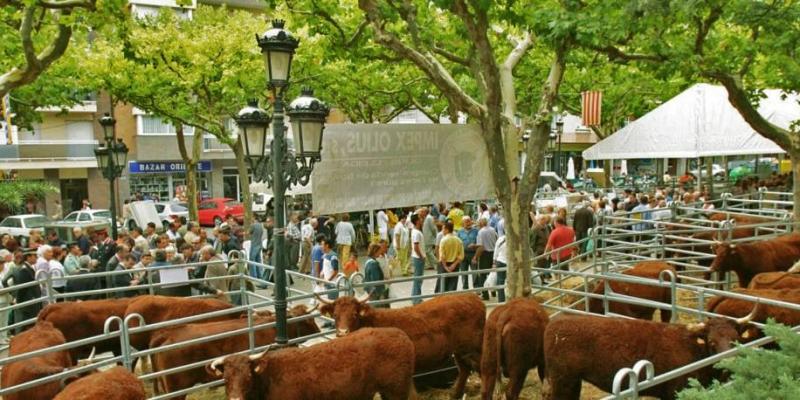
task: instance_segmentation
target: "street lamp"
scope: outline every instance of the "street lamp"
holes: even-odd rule
[[[557,148],[556,156],[557,172],[558,176],[561,177],[563,176],[562,166],[562,162],[561,147],[563,133],[564,123],[562,114],[557,114],[556,119]]]
[[[555,163],[554,154],[556,146],[557,136],[556,132],[552,131],[549,133],[549,137],[547,145],[547,151],[546,156],[549,160],[549,169],[551,172],[555,172]]]
[[[109,181],[110,191],[111,236],[115,241],[117,237],[116,194],[114,182],[117,178],[121,176],[127,161],[128,148],[121,139],[117,139],[115,135],[115,126],[116,120],[107,113],[98,121],[102,127],[105,142],[93,150],[103,177]]]
[[[304,88],[300,97],[291,102],[286,113],[290,118],[294,145],[294,149],[288,148],[286,137],[287,128],[284,123],[284,95],[289,83],[292,59],[299,42],[292,34],[284,29],[284,20],[273,20],[271,28],[261,36],[257,36],[257,42],[264,56],[269,88],[274,99],[272,117],[264,110],[258,107],[258,101],[251,101],[240,111],[235,119],[244,145],[247,158],[255,181],[264,181],[272,188],[274,201],[274,256],[276,335],[276,343],[283,346],[288,342],[286,321],[287,317],[286,252],[284,248],[285,230],[284,200],[287,187],[292,184],[308,184],[315,161],[320,161],[324,124],[330,110],[326,104],[314,97],[311,89]]]

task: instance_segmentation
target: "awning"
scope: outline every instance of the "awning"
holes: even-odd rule
[[[728,100],[728,93],[724,87],[707,84],[696,84],[583,152],[584,159],[592,160],[607,159],[680,158],[695,158],[711,156],[774,154],[785,153],[778,145],[755,132]],[[796,94],[785,95],[781,90],[766,90],[758,109],[760,114],[773,124],[788,129],[792,121],[800,120],[800,105]]]

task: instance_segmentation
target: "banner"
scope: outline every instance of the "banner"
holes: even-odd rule
[[[597,126],[601,125],[602,97],[602,92],[598,91],[587,91],[581,93],[582,117],[582,124],[587,127],[592,126]]]
[[[413,206],[444,202],[486,199],[495,197],[486,148],[477,126],[454,124],[334,124],[326,126],[323,139],[322,161],[314,167],[312,182],[313,209],[323,214]]]

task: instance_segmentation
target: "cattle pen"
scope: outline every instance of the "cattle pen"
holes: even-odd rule
[[[603,218],[588,237],[575,243],[582,248],[590,247],[571,260],[558,260],[550,269],[532,268],[533,294],[553,317],[563,314],[584,314],[630,318],[614,311],[620,304],[654,309],[669,322],[689,323],[720,315],[707,311],[708,300],[714,296],[747,301],[757,305],[780,307],[800,313],[800,305],[770,298],[758,297],[730,291],[737,283],[735,274],[711,272],[708,266],[715,255],[708,250],[719,242],[740,244],[761,241],[789,233],[794,222],[791,218],[791,193],[762,191],[752,195],[740,196],[724,195],[716,201],[714,213],[725,217],[718,220],[709,219],[710,212],[697,204],[672,204],[668,218],[645,222],[635,213],[619,214]],[[246,346],[233,354],[253,354],[269,349],[258,334],[274,328],[275,322],[262,317],[274,304],[267,292],[274,283],[250,276],[247,272],[253,265],[272,271],[271,266],[251,262],[232,254],[231,260],[218,263],[236,263],[238,274],[223,277],[189,280],[196,283],[225,278],[238,284],[227,296],[241,299],[241,305],[164,321],[147,321],[142,315],[134,313],[109,316],[95,334],[52,346],[0,359],[0,367],[52,353],[92,348],[115,343],[114,350],[93,360],[91,365],[76,365],[57,373],[0,389],[3,398],[10,394],[118,364],[138,373],[138,378],[148,387],[156,387],[165,377],[203,368],[218,356],[197,360],[163,369],[142,366],[141,360],[233,337],[246,337]],[[656,367],[648,360],[641,360],[617,372],[608,399],[637,398],[641,391],[715,363],[740,351],[737,347],[671,370],[656,372]],[[189,339],[148,348],[134,348],[131,343],[133,335],[152,334],[176,327],[222,319],[240,321],[235,329],[205,334]],[[6,312],[35,304],[54,304],[95,296],[109,296],[124,289],[99,289],[86,292],[59,293],[53,289],[53,279],[46,273],[38,273],[36,282],[0,290],[2,295],[26,286],[41,285],[42,298],[2,308]],[[366,285],[363,274],[357,273],[349,277],[339,276],[334,287],[321,292],[290,287],[288,300],[292,305],[313,302],[317,294],[361,295]],[[155,400],[178,398],[223,385],[223,379],[208,379],[180,389],[155,393],[148,399]],[[661,289],[669,293],[668,301],[651,300],[616,292],[612,288],[618,284],[633,284]],[[641,261],[667,261],[672,268],[660,271],[654,279],[624,273]],[[317,332],[293,337],[289,343],[304,345],[335,338],[334,328],[324,328]],[[391,304],[393,308],[410,305],[412,300],[436,297],[440,293],[429,293],[416,297],[402,297],[370,302],[374,305]],[[328,322],[332,320],[314,311],[292,317],[288,322],[297,324],[310,320]],[[131,289],[153,294],[171,284],[150,282]],[[479,270],[422,277],[426,280],[435,280],[445,276],[475,275]],[[128,271],[89,274],[80,276],[110,280],[114,276]],[[385,280],[386,285],[398,285],[413,281],[412,276]],[[7,326],[8,332],[36,323],[36,318]],[[294,280],[316,282],[320,280],[288,270]],[[167,270],[196,267],[201,264],[183,264],[155,268]],[[773,339],[764,337],[751,342],[745,346],[760,346],[768,343]],[[534,258],[533,262],[557,253],[559,248]],[[552,274],[552,280],[545,284],[540,279],[546,273]],[[486,304],[489,311],[499,303],[489,300]],[[741,230],[753,233],[742,237],[736,237]],[[457,292],[481,292],[482,287]],[[500,290],[502,286],[493,286],[489,290]]]

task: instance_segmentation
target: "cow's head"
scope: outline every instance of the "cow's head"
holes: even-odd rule
[[[216,359],[206,366],[206,372],[216,379],[224,378],[227,396],[229,400],[244,400],[250,398],[251,393],[264,390],[264,381],[257,376],[266,369],[267,361],[265,352],[248,356],[244,355],[233,355],[221,357]],[[254,387],[259,383],[259,387]]]
[[[710,272],[722,272],[729,271],[731,265],[737,263],[739,256],[736,243],[715,242],[712,248],[715,253],[715,257],[710,266]]]
[[[709,318],[706,322],[687,325],[687,329],[691,332],[696,343],[704,348],[708,354],[713,354],[723,352],[729,350],[734,342],[744,342],[751,338],[750,323],[758,309],[754,309],[751,313],[744,317],[734,320],[719,317]]]
[[[316,298],[323,304],[320,308],[320,314],[334,318],[335,322],[337,336],[344,336],[353,331],[358,330],[361,326],[362,318],[371,311],[371,307],[365,303],[370,297],[366,294],[360,298],[349,296],[341,297],[334,301],[327,300],[319,296]]]
[[[300,321],[290,323],[288,327],[290,331],[289,336],[294,338],[306,336],[321,332],[313,318],[307,318]],[[288,318],[295,318],[305,316],[316,310],[317,305],[310,309],[303,305],[296,305],[288,310]]]

